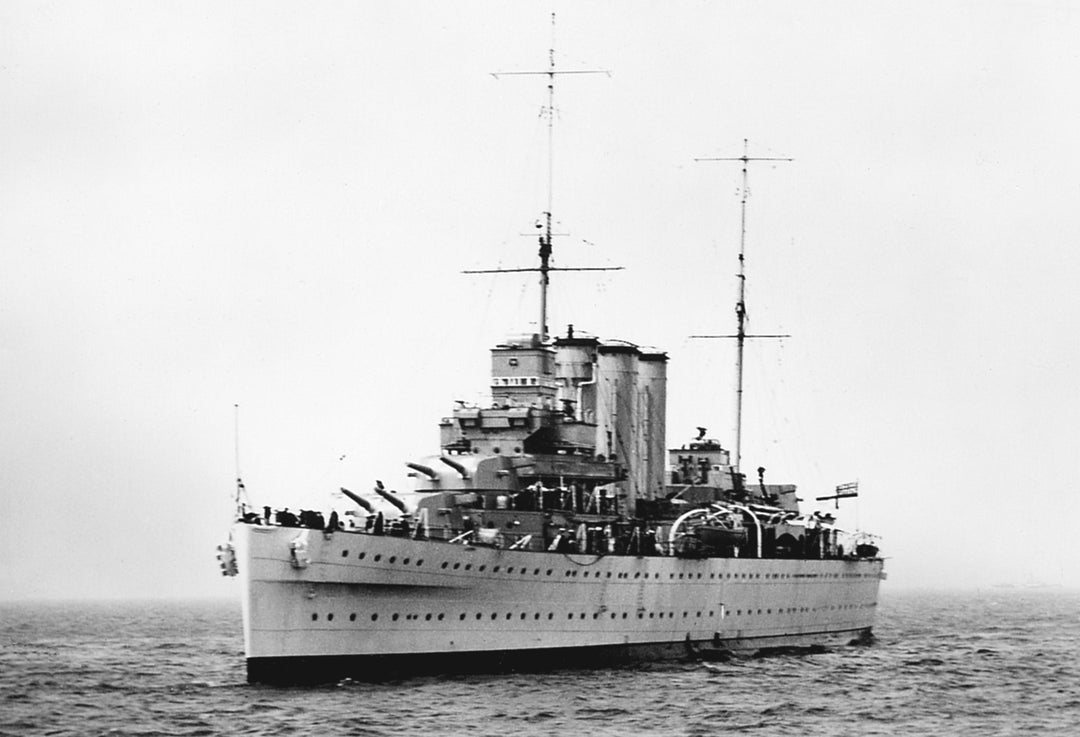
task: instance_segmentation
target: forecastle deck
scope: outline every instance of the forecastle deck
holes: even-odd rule
[[[882,575],[882,560],[743,558],[686,559],[670,556],[609,556],[519,551],[341,531],[335,533],[240,523],[233,534],[244,588],[243,619],[250,681],[328,680],[344,676],[377,678],[401,671],[483,670],[490,671],[576,664],[605,665],[627,659],[686,656],[690,651],[717,654],[797,647],[808,648],[868,639]],[[297,567],[292,542],[301,540],[303,567]]]

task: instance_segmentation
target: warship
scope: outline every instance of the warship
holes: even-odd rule
[[[741,464],[742,355],[746,333],[744,185],[736,333],[737,348],[736,433],[734,449],[725,448],[702,428],[674,449],[666,447],[667,353],[622,340],[603,339],[569,327],[552,336],[546,328],[553,242],[551,202],[540,223],[538,267],[520,270],[539,273],[538,330],[502,341],[491,349],[490,400],[475,405],[460,402],[439,422],[440,451],[405,463],[416,486],[408,501],[378,482],[366,493],[340,489],[351,508],[329,514],[253,508],[237,478],[236,517],[227,543],[217,549],[223,574],[240,578],[247,677],[250,682],[289,683],[382,678],[411,673],[498,672],[687,658],[709,659],[850,645],[870,641],[884,565],[874,537],[841,531],[832,512],[804,512],[794,485],[765,483],[763,468],[749,479]],[[856,495],[855,484],[843,484],[825,501]],[[547,73],[550,111],[556,73],[553,54]],[[753,157],[743,153],[743,178]]]

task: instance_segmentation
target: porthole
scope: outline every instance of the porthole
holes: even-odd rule
[[[419,567],[423,565],[423,559],[419,559],[416,563],[416,566]]]
[[[534,571],[534,575],[539,575],[540,573],[540,569],[538,568],[537,567]]]
[[[638,619],[643,619],[644,617],[644,613],[640,612],[639,611],[637,615]]]
[[[396,622],[399,618],[399,614],[398,613],[394,613],[392,616],[392,620]]]
[[[509,621],[512,617],[512,613],[507,613],[506,616],[506,620],[508,620]]]
[[[499,572],[500,568],[500,566],[497,566],[497,565],[493,567],[492,572],[495,573]]]
[[[350,621],[355,621],[357,617],[356,613],[351,613],[349,617]]]
[[[453,565],[453,569],[456,570],[458,570],[459,569],[461,565],[460,562],[455,562]]]
[[[466,613],[462,613],[459,615],[459,619],[460,621],[464,621],[466,617]]]
[[[650,619],[654,618],[654,614],[653,612],[649,612],[649,617]]]
[[[635,572],[634,577],[636,579],[637,579],[641,576],[640,572]]]
[[[486,565],[481,565],[478,567],[478,571],[481,572],[485,571],[486,569]]]
[[[509,574],[513,573],[514,569],[514,567],[507,567],[506,572]]]
[[[547,569],[546,574],[547,576],[551,576],[553,571],[551,570],[553,569]],[[609,575],[610,578],[610,572],[608,575]]]
[[[449,564],[447,564],[449,563],[444,561],[441,565],[442,570],[447,568]]]
[[[526,619],[526,615],[523,611],[523,613],[521,613],[520,618],[521,620],[525,620]]]
[[[375,562],[379,562],[380,561],[382,557],[381,554],[376,554],[373,559]]]
[[[408,565],[409,564],[411,559],[409,558],[404,558],[402,561],[403,566],[404,565]],[[393,562],[392,559],[391,562]]]
[[[627,612],[623,612],[622,614],[622,618],[625,619],[629,618],[628,617],[628,613]]]
[[[347,557],[349,552],[348,550],[343,550],[341,554],[341,557]]]
[[[392,556],[388,559],[388,563],[392,564],[395,563],[396,559],[396,556]]]
[[[425,621],[429,621],[432,619],[432,615],[433,614],[429,613],[425,615]]]
[[[371,616],[371,620],[373,621],[377,621],[379,617],[378,613],[373,613]]]
[[[311,617],[312,621],[317,621],[318,619],[318,614],[316,613],[312,613]]]
[[[572,620],[574,615],[572,614],[574,613],[568,613],[568,620]]]
[[[359,553],[358,558],[358,559],[362,560],[366,557],[366,553],[362,551],[362,552]]]
[[[437,615],[437,620],[439,621],[443,621],[445,615],[442,613],[441,613]]]
[[[617,617],[617,613],[613,612],[611,614],[611,619],[615,619]]]
[[[553,613],[548,612],[548,617],[546,617],[550,620],[553,619]]]
[[[466,564],[465,566],[465,570],[467,571],[471,570],[472,566],[472,564]]]
[[[540,618],[540,613],[535,613],[534,616],[534,620],[539,620]]]
[[[490,619],[494,621],[497,617],[497,613],[492,612]]]
[[[478,621],[482,619],[482,614],[478,612],[475,616],[476,620],[478,620]]]

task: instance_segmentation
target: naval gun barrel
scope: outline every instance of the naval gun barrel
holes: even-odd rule
[[[467,469],[462,464],[455,460],[446,456],[440,456],[440,460],[445,464],[456,471],[460,475],[462,479],[466,480],[470,477]]]
[[[410,514],[407,505],[400,499],[395,496],[384,487],[381,481],[376,481],[376,486],[374,487],[374,491],[383,498],[397,508],[404,514]]]
[[[406,466],[426,476],[433,481],[438,481],[440,476],[431,468],[422,464],[407,461]]]
[[[358,495],[343,487],[340,487],[340,491],[369,513],[374,513],[374,509],[370,502],[369,502]]]

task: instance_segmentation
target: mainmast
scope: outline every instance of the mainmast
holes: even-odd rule
[[[609,70],[557,70],[555,59],[555,13],[551,13],[551,40],[548,69],[541,71],[525,71],[491,72],[493,77],[516,75],[547,75],[548,102],[541,114],[548,118],[548,172],[547,207],[543,214],[542,233],[539,238],[539,251],[540,263],[538,268],[497,269],[485,270],[467,270],[462,273],[499,273],[540,272],[539,314],[538,331],[542,343],[546,342],[549,336],[547,319],[548,307],[549,272],[554,271],[587,271],[620,270],[622,267],[581,267],[565,268],[551,267],[550,261],[553,250],[553,230],[554,132],[555,109],[554,104],[555,75],[574,74],[610,74]]]
[[[749,196],[748,177],[748,165],[750,161],[794,161],[790,158],[772,157],[749,157],[748,139],[744,139],[744,154],[740,157],[695,158],[695,161],[742,161],[741,215],[740,224],[739,271],[738,275],[739,285],[738,300],[736,304],[737,332],[733,335],[696,335],[690,337],[699,338],[735,338],[737,342],[736,365],[736,423],[735,428],[734,469],[739,470],[741,460],[744,344],[747,338],[782,338],[791,336],[776,334],[746,334],[748,315],[746,307],[746,280],[745,261],[747,201]]]

